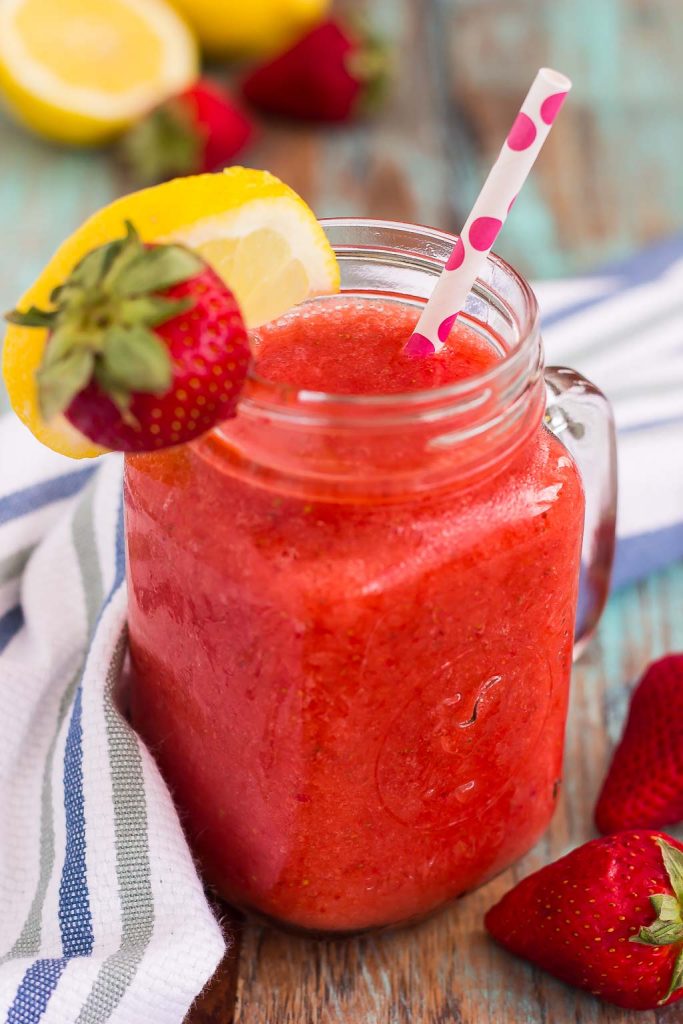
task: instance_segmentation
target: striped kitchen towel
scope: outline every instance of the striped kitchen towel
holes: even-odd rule
[[[221,932],[209,909],[167,791],[154,764],[116,707],[116,690],[125,656],[125,596],[121,501],[121,462],[115,455],[91,464],[76,464],[42,448],[11,415],[0,420],[0,908],[0,1019],[10,1024],[180,1024],[191,1002],[215,970],[225,948]],[[603,276],[539,286],[549,362],[571,364],[593,379],[612,397],[618,422],[621,484],[616,580],[627,582],[683,555],[683,245],[683,238],[651,251],[634,264]]]
[[[85,466],[55,455],[33,441],[15,419],[5,416],[0,423],[0,1020],[9,1024],[179,1024],[225,952],[223,937],[207,903],[169,795],[152,760],[117,708],[115,695],[125,657],[126,619],[120,459],[116,456]]]
[[[613,584],[617,587],[636,580],[683,557],[683,236],[677,236],[638,254],[633,260],[599,276],[536,285],[541,310],[547,363],[575,367],[601,388],[612,401],[618,432],[619,477],[618,538]]]

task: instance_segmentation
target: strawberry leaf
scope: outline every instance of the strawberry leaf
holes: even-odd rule
[[[65,290],[78,288],[90,292],[99,288],[108,269],[115,260],[125,243],[127,239],[118,239],[93,250],[86,254],[78,263],[67,281],[52,295],[53,301],[59,301]]]
[[[142,326],[133,327],[113,326],[105,333],[102,363],[106,375],[122,389],[129,392],[137,391],[163,394],[170,388],[172,377],[171,359],[167,348],[159,338]]]
[[[105,366],[102,360],[98,360],[95,365],[94,374],[94,378],[100,389],[116,406],[123,417],[127,411],[131,403],[131,395],[129,391],[122,387],[108,374]]]
[[[683,986],[683,951],[681,951],[678,956],[675,962],[669,986],[666,994],[660,1002],[659,1005],[666,1003],[674,993]]]
[[[64,359],[74,350],[81,348],[96,353],[100,346],[99,332],[82,332],[72,331],[67,323],[57,328],[49,337],[42,360],[43,367],[47,367]]]
[[[130,326],[141,325],[152,327],[157,326],[192,308],[195,304],[195,300],[190,297],[174,300],[155,295],[141,296],[140,297],[122,300],[117,307],[121,322]]]
[[[653,923],[640,929],[637,935],[631,936],[629,941],[648,945],[659,946],[671,945],[683,941],[683,917],[681,913],[681,894],[683,890],[683,854],[663,839],[655,838],[660,848],[665,868],[675,895],[664,893],[655,893],[650,896],[650,902],[658,917]]]
[[[681,908],[675,897],[668,894],[661,893],[652,895],[650,901],[660,921],[674,921],[678,923],[683,923],[681,916]]]
[[[205,265],[201,257],[181,246],[171,245],[163,245],[143,251],[115,277],[111,284],[112,293],[119,297],[133,297],[161,291],[191,278],[201,272]]]
[[[676,897],[679,903],[683,903],[683,853],[672,846],[660,837],[655,840],[661,850],[665,868]]]
[[[649,926],[641,928],[638,934],[631,937],[629,941],[641,944],[656,946],[662,946],[674,944],[683,940],[683,926],[680,922],[666,921],[658,921]]]
[[[12,310],[5,315],[5,319],[9,322],[22,326],[31,327],[41,327],[50,328],[54,321],[56,316],[56,311],[44,311],[32,305],[27,311]]]
[[[66,409],[76,394],[86,387],[92,376],[95,356],[88,349],[82,347],[72,349],[61,359],[41,368],[37,374],[38,395],[41,413],[44,419],[49,420]]]
[[[134,225],[129,220],[125,222],[126,234],[124,238],[112,243],[112,255],[102,272],[102,287],[107,294],[113,291],[115,282],[125,270],[129,266],[139,258],[143,257],[147,251]]]
[[[201,134],[187,105],[182,100],[172,100],[158,108],[139,122],[124,136],[121,146],[121,153],[125,164],[130,167],[138,181],[143,184],[151,184],[171,177],[184,175],[195,172],[201,167]]]

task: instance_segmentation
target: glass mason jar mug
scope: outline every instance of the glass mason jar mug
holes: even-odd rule
[[[188,835],[206,878],[228,901],[287,925],[320,933],[350,932],[404,922],[423,915],[503,869],[530,848],[550,821],[559,785],[581,559],[584,571],[576,640],[581,646],[597,621],[606,596],[614,541],[615,480],[614,435],[608,404],[598,391],[570,370],[544,370],[536,302],[526,282],[505,262],[492,255],[463,312],[470,326],[499,350],[502,358],[486,373],[435,390],[388,396],[344,396],[296,390],[250,375],[237,417],[190,446],[126,459],[126,496],[133,721],[153,751],[178,803]],[[343,294],[422,304],[455,240],[447,234],[406,225],[369,221],[331,221],[324,224],[340,262]],[[337,305],[337,296],[312,301]]]

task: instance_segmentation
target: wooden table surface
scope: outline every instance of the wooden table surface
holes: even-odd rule
[[[525,87],[539,63],[555,65],[575,78],[576,88],[502,237],[499,251],[530,275],[549,276],[588,268],[683,226],[683,190],[680,186],[683,128],[678,105],[683,88],[683,24],[678,0],[577,0],[570,4],[537,0],[367,0],[368,14],[395,46],[400,70],[380,118],[348,129],[325,132],[289,127],[268,127],[245,161],[279,173],[309,200],[321,216],[355,214],[412,220],[457,229],[504,134]],[[482,913],[518,878],[592,836],[592,806],[635,679],[650,658],[683,646],[683,567],[671,570],[612,598],[598,635],[575,670],[567,740],[565,786],[551,829],[535,849],[512,870],[424,924],[401,932],[336,943],[314,943],[234,921],[223,907],[232,947],[217,975],[188,1017],[188,1024],[535,1024],[615,1024],[637,1019],[644,1024],[683,1022],[683,1008],[630,1015],[569,989],[507,956],[483,936]],[[37,273],[50,252],[87,214],[127,188],[110,156],[61,150],[42,144],[0,118],[0,307],[8,308]]]

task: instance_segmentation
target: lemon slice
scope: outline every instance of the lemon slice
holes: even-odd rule
[[[197,249],[223,278],[236,295],[248,325],[254,326],[276,317],[309,296],[336,292],[339,288],[339,271],[335,256],[313,212],[293,190],[267,172],[235,167],[221,173],[182,178],[122,197],[93,215],[61,246],[33,285],[17,304],[21,311],[33,305],[49,309],[51,291],[65,280],[82,257],[92,249],[124,234],[126,220],[131,220],[145,242],[178,241]],[[39,411],[35,378],[47,340],[47,330],[9,324],[3,349],[3,372],[13,409],[39,440],[55,450],[75,458],[91,457],[103,451],[73,428],[63,416],[45,423]]]
[[[194,225],[177,230],[160,240],[180,242],[199,252],[230,285],[239,302],[246,323],[253,328],[273,319],[310,295],[329,291],[335,269],[330,266],[327,241],[322,249],[318,222],[302,214],[302,207],[287,196],[252,201],[239,208],[201,220]]]
[[[186,24],[164,0],[0,0],[0,90],[11,113],[40,134],[56,141],[86,144],[102,141],[124,128],[161,100],[185,88],[196,78],[198,65],[195,39]]]

